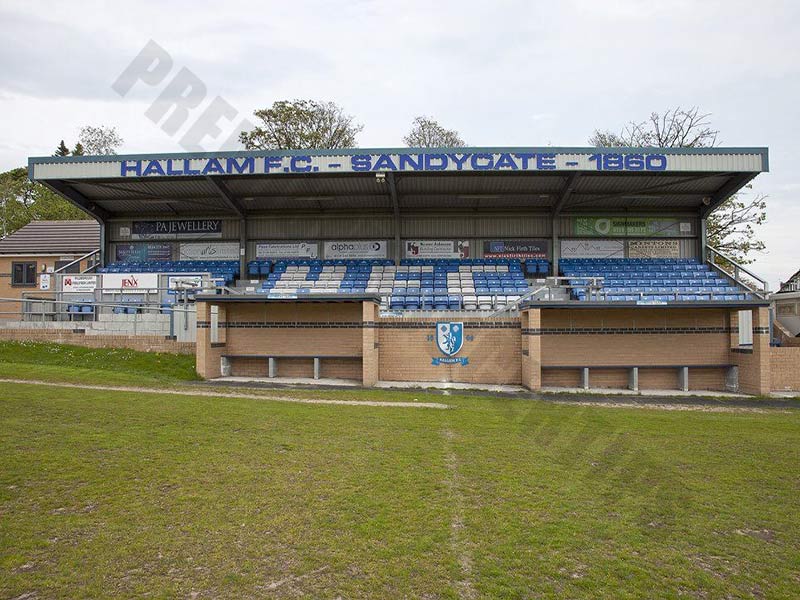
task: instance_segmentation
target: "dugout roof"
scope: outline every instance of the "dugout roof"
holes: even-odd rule
[[[195,153],[29,158],[29,178],[50,187],[100,220],[138,216],[245,216],[292,212],[362,211],[527,210],[559,215],[597,211],[690,212],[704,216],[760,173],[768,171],[767,148],[488,148],[423,149],[417,148]]]

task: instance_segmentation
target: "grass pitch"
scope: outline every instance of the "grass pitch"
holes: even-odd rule
[[[315,397],[446,402],[450,410],[285,404],[263,400],[137,394],[0,383],[0,598],[154,597],[159,598],[484,598],[795,598],[800,581],[800,411],[709,413],[570,406],[537,401],[370,391],[292,392]],[[73,368],[70,347],[0,344],[0,376],[165,387],[185,385],[194,378],[190,361],[163,362],[157,355],[129,354],[135,373],[100,352]]]

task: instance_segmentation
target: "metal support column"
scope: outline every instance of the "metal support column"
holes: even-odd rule
[[[398,265],[404,254],[401,247],[401,225],[399,201],[394,173],[390,172],[386,174],[386,180],[388,184],[389,192],[392,203],[394,218],[394,241],[396,262]]]
[[[582,368],[581,373],[581,387],[585,390],[589,390],[589,368]]]
[[[245,279],[248,275],[247,271],[246,258],[247,225],[246,217],[240,219],[239,229],[240,227],[239,244],[240,248],[239,265],[240,278]]]
[[[707,220],[704,216],[700,220],[700,245],[701,263],[705,264],[707,260]]]
[[[314,379],[319,379],[320,377],[320,358],[315,356],[314,361]]]
[[[558,234],[558,229],[559,217],[552,217],[552,240],[551,244],[552,252],[552,265],[553,269],[552,276],[558,276],[559,270],[559,262],[560,248]]]

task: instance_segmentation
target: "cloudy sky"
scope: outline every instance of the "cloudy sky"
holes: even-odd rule
[[[46,2],[2,0],[0,4],[0,127],[0,170],[24,165],[28,156],[50,155],[62,137],[72,145],[82,124],[115,125],[125,140],[123,152],[181,151],[180,140],[188,125],[169,136],[144,114],[165,86],[137,84],[123,98],[110,87],[150,39],[162,47],[173,60],[172,75],[185,67],[206,84],[207,102],[219,95],[239,113],[217,140],[204,140],[206,149],[216,150],[242,117],[281,98],[311,98],[336,101],[365,126],[358,143],[363,147],[398,146],[415,115],[427,114],[456,129],[472,145],[531,146],[584,146],[595,127],[619,130],[629,119],[643,120],[652,111],[678,106],[697,106],[710,114],[723,146],[769,146],[771,172],[755,179],[754,192],[768,194],[769,222],[757,232],[769,247],[755,266],[773,285],[799,268],[800,152],[795,138],[800,130],[800,3],[793,1],[537,1],[449,1],[239,2]]]

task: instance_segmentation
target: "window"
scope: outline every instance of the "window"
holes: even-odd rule
[[[12,262],[12,286],[36,286],[37,262]]]

